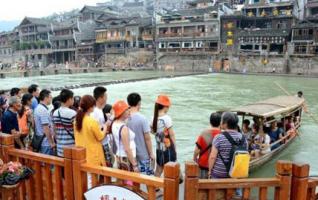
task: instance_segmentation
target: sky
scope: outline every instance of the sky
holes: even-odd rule
[[[0,9],[0,21],[18,21],[22,20],[25,16],[34,17],[42,17],[50,15],[56,12],[68,11],[77,8],[81,8],[85,5],[94,5],[97,3],[108,1],[106,0],[0,0],[1,4]]]

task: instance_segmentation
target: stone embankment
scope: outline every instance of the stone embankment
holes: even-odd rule
[[[269,56],[265,57],[261,56],[231,56],[209,55],[161,55],[158,60],[158,68],[163,70],[170,71],[177,71],[206,72],[210,71],[217,72],[248,73],[267,74],[290,75],[295,76],[318,77],[318,57],[299,57],[291,56],[287,60],[285,56]]]

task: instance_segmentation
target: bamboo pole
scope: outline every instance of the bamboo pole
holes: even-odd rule
[[[277,82],[273,82],[283,91],[284,91],[285,94],[289,96],[292,96],[287,90],[278,83]],[[307,111],[306,113],[318,124],[318,120],[313,116],[311,112]]]

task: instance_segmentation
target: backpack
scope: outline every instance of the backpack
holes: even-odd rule
[[[234,178],[244,178],[248,177],[249,172],[250,154],[249,154],[247,145],[245,141],[245,137],[243,134],[241,139],[237,141],[234,141],[234,140],[228,132],[224,132],[222,133],[231,144],[231,148],[230,153],[229,160],[230,161],[226,162],[225,161],[221,154],[218,151],[218,154],[220,157],[225,166],[228,173],[229,177]]]

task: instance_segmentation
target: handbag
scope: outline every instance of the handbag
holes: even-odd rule
[[[118,159],[118,168],[122,170],[129,171],[133,171],[133,168],[128,158],[129,157],[121,157],[119,154]],[[119,145],[120,147],[121,138],[121,134],[122,130],[125,125],[122,125],[119,130]],[[119,149],[120,148],[116,149],[119,150]]]
[[[177,156],[173,142],[171,141],[171,145],[164,150],[162,149],[157,149],[156,152],[156,160],[158,165],[161,166],[165,166],[163,165],[171,161],[174,162],[177,160]],[[170,138],[169,136],[170,141],[171,140]]]
[[[31,146],[34,152],[39,152],[43,141],[46,136],[45,134],[41,135],[38,135],[34,134],[32,139]]]

